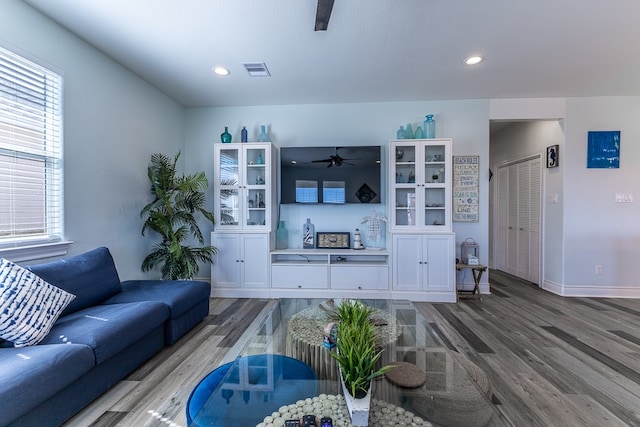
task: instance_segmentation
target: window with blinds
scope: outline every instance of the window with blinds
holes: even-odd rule
[[[42,241],[60,241],[63,236],[63,165],[61,108],[62,80],[61,76],[0,47],[0,246],[15,246]]]

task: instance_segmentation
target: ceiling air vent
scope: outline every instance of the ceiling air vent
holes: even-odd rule
[[[245,68],[250,76],[255,77],[266,77],[271,76],[267,68],[265,63],[261,62],[260,63],[256,62],[252,62],[250,63],[241,63]]]

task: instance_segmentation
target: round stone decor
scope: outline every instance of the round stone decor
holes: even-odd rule
[[[334,427],[353,427],[350,420],[344,397],[340,395],[332,395],[322,394],[315,397],[299,401],[293,404],[282,406],[279,410],[264,418],[263,422],[255,427],[283,427],[286,420],[295,419],[301,420],[304,415],[315,415],[318,423],[321,417],[332,417]],[[369,427],[414,426],[432,427],[431,423],[400,407],[375,399],[371,399],[371,405],[369,417]]]
[[[426,381],[426,373],[420,368],[414,364],[407,362],[397,361],[399,362],[391,362],[390,365],[394,365],[394,368],[385,373],[385,376],[391,383],[401,387],[414,388],[422,386]]]

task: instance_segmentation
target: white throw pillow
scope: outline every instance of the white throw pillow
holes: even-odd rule
[[[47,335],[55,322],[66,307],[76,296],[50,284],[31,272],[5,259],[0,258],[0,338],[12,342],[17,347],[35,345]]]

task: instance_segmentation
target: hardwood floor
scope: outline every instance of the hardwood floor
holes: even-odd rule
[[[461,353],[485,370],[491,381],[494,412],[490,426],[640,426],[640,300],[629,299],[563,298],[544,291],[529,283],[496,271],[490,271],[491,295],[483,295],[482,300],[466,298],[455,304],[415,303],[417,307],[451,350]],[[211,305],[211,315],[179,342],[163,351],[66,424],[70,426],[185,426],[185,403],[192,389],[204,376],[218,365],[255,320],[270,301],[262,299],[213,299]]]
[[[491,425],[536,426],[595,426],[640,425],[640,301],[629,299],[564,298],[541,290],[536,286],[500,272],[490,271],[491,295],[483,296],[482,301],[475,299],[465,299],[455,305],[420,303],[416,304],[427,319],[441,329],[452,349],[465,355],[486,371],[491,380],[496,414]]]

